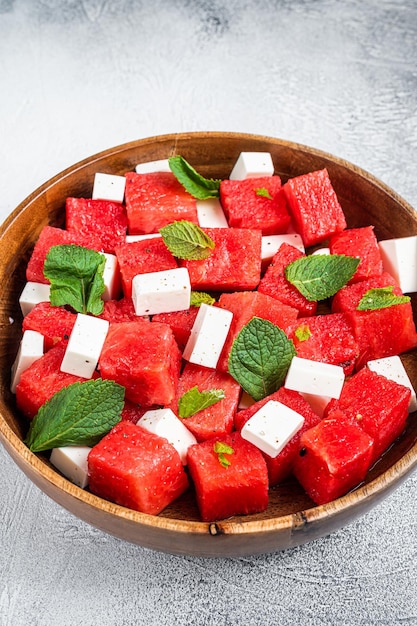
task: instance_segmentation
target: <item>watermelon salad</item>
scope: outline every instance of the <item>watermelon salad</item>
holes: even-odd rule
[[[269,153],[241,152],[227,180],[205,179],[181,156],[139,165],[125,176],[96,173],[91,198],[66,198],[64,228],[45,225],[34,247],[26,271],[27,282],[19,299],[23,315],[21,344],[12,369],[11,386],[18,410],[28,419],[27,445],[34,453],[45,452],[53,465],[72,482],[109,501],[148,514],[157,515],[187,490],[193,490],[201,519],[207,522],[266,510],[270,490],[294,476],[315,504],[326,504],[360,485],[369,470],[404,431],[409,414],[416,409],[415,393],[400,356],[417,347],[417,335],[409,294],[417,289],[402,252],[417,244],[414,237],[377,241],[372,225],[350,229],[326,168],[280,181]]]

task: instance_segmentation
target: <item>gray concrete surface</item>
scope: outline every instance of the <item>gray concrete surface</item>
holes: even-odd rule
[[[0,219],[4,219],[29,192],[65,167],[98,151],[134,139],[168,132],[202,130],[227,130],[265,134],[311,145],[353,162],[380,178],[417,207],[417,3],[413,0],[258,0],[157,0],[147,1],[119,0],[0,0]],[[0,446],[0,626],[40,626],[213,625],[388,626],[417,624],[417,477],[414,473],[396,492],[363,517],[330,536],[278,554],[236,559],[212,560],[172,556],[134,546],[108,536],[73,517],[33,487]]]

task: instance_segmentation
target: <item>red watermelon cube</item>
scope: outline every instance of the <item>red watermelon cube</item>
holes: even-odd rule
[[[20,380],[16,387],[16,398],[17,408],[27,417],[31,419],[36,415],[42,405],[48,400],[57,392],[75,382],[85,382],[85,378],[62,372],[60,368],[66,348],[67,342],[60,342],[38,359],[28,368],[21,375]]]
[[[117,246],[115,250],[121,275],[124,296],[128,298],[132,296],[132,280],[136,275],[145,273],[162,271],[177,268],[178,264],[176,260],[166,246],[161,237],[152,238],[124,244]]]
[[[399,296],[403,295],[401,289],[394,278],[388,272],[384,272],[379,275],[351,284],[349,284],[341,289],[333,296],[331,306],[333,312],[343,312],[355,310],[358,306],[361,299],[366,292],[370,289],[393,286],[393,294]]]
[[[296,456],[294,464],[294,474],[311,499],[318,505],[325,504],[345,494],[363,481],[372,462],[373,448],[373,439],[355,423],[338,411],[303,433],[300,438],[299,447],[299,452]]]
[[[188,468],[195,487],[197,503],[202,520],[207,522],[223,519],[235,515],[256,513],[264,511],[268,504],[268,474],[266,464],[262,454],[256,447],[243,439],[239,433],[234,432],[229,435],[193,445],[188,449]],[[221,454],[215,451],[216,443],[224,444],[233,450],[232,454],[223,454],[223,460],[230,465],[223,464]]]
[[[175,221],[186,220],[198,224],[198,218],[195,198],[188,193],[171,172],[162,172],[143,174],[131,172],[126,174],[125,198],[128,222],[128,230],[130,234],[148,234],[158,232],[160,228]]]
[[[417,347],[417,335],[411,303],[406,302],[385,308],[374,310],[360,311],[354,310],[346,313],[352,325],[354,334],[359,347],[359,353],[355,368],[360,369],[370,360],[401,354]]]
[[[170,408],[178,415],[178,401],[187,391],[196,386],[200,392],[213,389],[221,389],[224,393],[224,398],[211,406],[202,410],[187,418],[183,419],[183,423],[191,432],[199,442],[215,437],[222,436],[231,432],[233,427],[233,418],[238,405],[241,391],[240,385],[228,374],[198,365],[187,363],[179,379],[175,401]]]
[[[306,247],[321,243],[332,235],[345,229],[347,225],[343,211],[331,182],[327,169],[322,169],[289,179],[283,186],[296,230],[301,236]]]
[[[48,302],[42,302],[35,305],[31,311],[24,317],[22,324],[22,330],[32,330],[41,333],[44,337],[44,349],[46,351],[62,340],[68,340],[76,320],[76,314],[62,307],[53,306]]]
[[[331,364],[343,367],[346,376],[352,373],[359,353],[359,347],[353,332],[353,328],[347,315],[343,313],[333,313],[300,318],[287,328],[287,335],[293,341],[298,357]]]
[[[277,300],[265,294],[255,291],[243,291],[245,292],[223,293],[220,297],[218,303],[219,307],[229,310],[233,313],[232,321],[227,338],[217,365],[218,370],[228,372],[228,361],[233,342],[244,325],[245,325],[254,317],[258,317],[269,321],[284,330],[296,320],[298,313],[297,309],[284,304]]]
[[[108,200],[90,199],[69,197],[66,201],[66,230],[77,235],[82,235],[91,240],[93,248],[98,237],[101,243],[101,250],[107,253],[114,254],[115,246],[124,242],[126,237],[127,227],[127,219],[125,207],[121,203]]]
[[[255,289],[260,281],[261,267],[261,250],[262,234],[260,230],[235,228],[203,228],[204,232],[214,241],[215,246],[209,257],[203,260],[182,260],[182,265],[188,269],[192,288],[196,290],[230,291]]]
[[[138,316],[136,314],[132,299],[123,297],[119,300],[108,300],[104,302],[104,308],[102,313],[98,317],[106,320],[110,323],[126,322],[138,320]]]
[[[183,352],[186,345],[199,310],[199,307],[195,306],[191,306],[188,310],[177,311],[154,314],[151,321],[157,322],[161,322],[169,325],[171,328],[180,350]]]
[[[263,235],[268,235],[285,233],[290,223],[290,217],[287,207],[286,195],[282,190],[280,177],[275,175],[237,180],[226,179],[221,181],[220,188],[220,200],[230,227],[260,229]]]
[[[103,378],[113,380],[126,388],[125,397],[132,402],[147,406],[170,404],[175,396],[179,376],[182,357],[170,327],[165,324],[143,320],[138,317],[137,321],[111,324],[108,331],[99,360],[98,368]]]
[[[267,454],[263,453],[268,469],[269,483],[270,487],[277,485],[290,476],[292,472],[295,458],[298,453],[301,434],[313,426],[320,422],[320,418],[311,408],[310,404],[304,399],[300,393],[281,387],[278,391],[255,403],[248,408],[237,412],[234,419],[235,429],[240,431],[248,420],[270,400],[274,400],[279,402],[290,408],[304,417],[304,424],[283,449],[274,459]]]
[[[82,233],[71,233],[63,229],[47,225],[43,228],[35,245],[28,263],[26,270],[26,277],[27,281],[49,284],[49,280],[45,277],[43,272],[45,259],[49,250],[52,246],[61,245],[73,244],[93,249],[102,252],[102,245],[99,237],[95,237],[92,235],[86,235]]]
[[[299,290],[286,279],[285,274],[285,268],[292,262],[306,255],[294,246],[287,243],[283,243],[274,256],[259,284],[258,291],[280,301],[281,302],[298,310],[300,315],[305,316],[315,315],[317,308],[317,302],[311,302],[301,294]]]
[[[146,431],[142,428],[128,421],[121,421],[97,444],[91,450],[88,457],[89,487],[92,493],[125,507],[151,515],[156,515],[181,495],[190,486],[178,452],[165,438]]]
[[[360,228],[346,229],[343,231],[335,234],[330,237],[329,246],[331,254],[336,254],[360,258],[360,262],[354,275],[349,282],[354,283],[358,281],[365,280],[373,276],[380,275],[383,270],[382,258],[376,237],[372,225]]]
[[[337,410],[342,411],[346,417],[356,424],[374,440],[374,446],[372,462],[376,461],[379,457],[403,431],[408,414],[408,407],[411,392],[409,388],[402,385],[364,367],[350,378],[345,381],[340,397],[330,401],[325,410],[325,415],[330,417]]]

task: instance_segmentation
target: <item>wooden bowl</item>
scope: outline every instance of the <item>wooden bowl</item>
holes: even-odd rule
[[[417,463],[417,418],[411,415],[405,432],[370,471],[364,483],[354,491],[326,505],[315,506],[296,482],[291,480],[272,490],[268,510],[261,514],[237,517],[213,523],[201,523],[191,490],[157,517],[130,510],[99,498],[69,482],[49,464],[48,455],[31,453],[22,442],[27,430],[27,422],[16,410],[14,397],[10,392],[10,370],[21,336],[21,316],[18,299],[25,282],[25,268],[36,239],[45,224],[63,225],[66,196],[90,196],[95,172],[123,175],[141,162],[166,158],[175,154],[181,154],[205,177],[227,178],[240,151],[270,151],[277,172],[284,179],[326,167],[350,227],[374,225],[378,239],[409,236],[417,233],[417,217],[412,207],[376,178],[348,162],[311,148],[274,138],[235,133],[202,132],[165,135],[132,142],[102,152],[70,167],[34,191],[7,219],[0,230],[0,282],[2,289],[0,312],[0,440],[21,470],[45,493],[77,517],[106,532],[138,545],[174,554],[217,557],[251,555],[276,551],[299,545],[332,532],[370,509],[403,481]],[[417,354],[413,352],[401,357],[412,382],[417,383]],[[417,299],[413,297],[413,307],[417,306]]]

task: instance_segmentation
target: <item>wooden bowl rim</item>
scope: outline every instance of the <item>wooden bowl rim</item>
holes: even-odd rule
[[[179,533],[206,534],[213,524],[144,514],[107,501],[75,485],[49,466],[40,458],[29,450],[20,438],[9,425],[0,411],[0,441],[13,459],[30,479],[42,489],[45,481],[60,491],[100,512],[105,512],[112,516],[129,520],[144,526],[154,527]],[[405,479],[417,464],[417,442],[395,463],[386,471],[368,483],[341,497],[327,504],[315,506],[302,511],[262,520],[247,520],[243,517],[215,522],[214,534],[220,527],[223,534],[256,534],[286,529],[293,530],[308,523],[326,520],[357,506],[365,499],[378,500]],[[387,185],[370,173],[348,161],[321,150],[306,145],[268,136],[234,132],[204,131],[158,135],[121,144],[94,154],[66,168],[45,182],[23,200],[8,216],[0,227],[0,245],[5,232],[12,227],[15,220],[34,200],[57,182],[85,167],[104,158],[120,154],[136,147],[178,139],[222,139],[227,138],[243,140],[247,139],[263,141],[269,144],[277,144],[295,151],[301,151],[329,161],[354,172],[385,192],[411,214],[417,215],[412,206]]]

